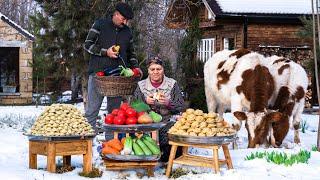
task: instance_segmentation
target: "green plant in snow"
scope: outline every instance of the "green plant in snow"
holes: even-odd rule
[[[283,164],[286,166],[291,166],[295,163],[307,163],[311,156],[311,152],[304,150],[300,150],[299,153],[290,155],[287,155],[286,153],[271,151],[273,152],[261,152],[251,153],[250,155],[246,156],[245,160],[252,160],[257,158],[260,159],[264,158],[268,161],[266,162],[271,162],[279,165],[282,164]]]
[[[307,123],[304,119],[303,121],[302,119],[301,128],[302,133],[305,133],[305,131],[307,127]]]
[[[313,145],[311,149],[311,151],[318,151],[317,146],[315,145]]]

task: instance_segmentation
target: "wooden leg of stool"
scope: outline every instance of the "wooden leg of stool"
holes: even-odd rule
[[[172,145],[171,149],[168,163],[166,171],[166,176],[169,177],[172,169],[173,163],[173,161],[175,157],[177,149],[178,146],[176,145]]]
[[[87,149],[86,154],[83,155],[83,171],[84,173],[88,173],[92,171],[92,140],[86,140],[87,142]]]
[[[215,171],[215,173],[218,173],[220,171],[219,162],[218,149],[220,148],[217,146],[213,146],[213,167]]]
[[[71,155],[67,155],[69,156],[63,156],[63,166],[67,167],[70,166],[71,166]]]
[[[32,169],[37,169],[37,154],[33,154],[32,151],[34,147],[33,142],[31,141],[29,141],[29,168]]]
[[[154,177],[154,167],[153,166],[149,166],[147,169],[148,178],[149,177]]]
[[[56,155],[55,148],[55,143],[50,142],[48,143],[47,158],[47,168],[48,172],[50,172],[55,173],[56,171],[56,164],[55,159]]]
[[[182,149],[182,153],[183,155],[187,155],[188,153],[188,146],[183,146]]]
[[[226,161],[228,168],[229,169],[233,169],[233,166],[231,158],[229,151],[228,146],[227,144],[223,145],[222,146],[223,150]]]

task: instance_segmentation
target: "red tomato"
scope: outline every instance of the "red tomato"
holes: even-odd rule
[[[105,123],[108,124],[113,124],[114,116],[115,115],[109,114],[105,117]]]
[[[125,111],[120,109],[117,114],[117,115],[122,117],[126,117],[126,112]]]
[[[126,120],[126,119],[120,116],[115,116],[114,119],[114,124],[119,125],[121,125],[125,124]]]
[[[114,115],[114,116],[118,115],[119,109],[113,109],[112,111],[112,115]]]
[[[133,68],[132,70],[134,73],[134,75],[132,76],[136,77],[140,77],[141,75],[140,73],[140,69],[138,68]]]
[[[104,76],[105,75],[103,71],[99,71],[95,74],[98,76]]]
[[[126,115],[129,117],[136,117],[137,113],[133,108],[128,108],[126,111]]]
[[[126,124],[137,124],[137,118],[135,117],[128,117],[126,120]]]
[[[127,103],[122,103],[120,107],[120,109],[126,111],[129,107],[130,109],[130,105]]]
[[[139,117],[147,112],[141,111],[143,112],[138,112],[137,115],[137,117]]]

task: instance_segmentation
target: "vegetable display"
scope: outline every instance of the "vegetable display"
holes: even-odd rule
[[[42,136],[60,136],[83,135],[91,135],[95,133],[91,126],[87,121],[82,115],[80,111],[72,105],[62,104],[53,104],[46,108],[36,120],[31,129],[31,135]]]
[[[141,101],[135,101],[130,105],[127,103],[122,103],[118,109],[113,109],[113,111],[109,114],[105,116],[105,124],[126,125],[143,124],[158,123],[162,121],[162,116],[154,111],[146,112],[150,110],[150,108],[148,105]]]
[[[130,136],[125,138],[125,141],[123,146],[120,141],[118,139],[114,139],[107,141],[102,144],[102,148],[101,153],[104,155],[108,154],[123,155],[130,155],[145,156],[160,155],[161,153],[160,149],[156,142],[150,136],[146,134],[139,138],[134,136],[134,138]]]
[[[220,117],[215,113],[203,113],[203,111],[198,109],[196,110],[189,108],[182,115],[174,125],[174,126],[169,129],[168,133],[173,134],[179,135],[200,136],[225,136],[235,134],[236,132],[233,128],[229,127],[228,123],[224,121],[224,119]]]

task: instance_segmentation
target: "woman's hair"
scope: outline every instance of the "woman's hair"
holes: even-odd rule
[[[148,67],[152,64],[157,64],[163,66],[163,62],[161,58],[159,56],[155,56],[151,58],[147,61],[147,67]]]

